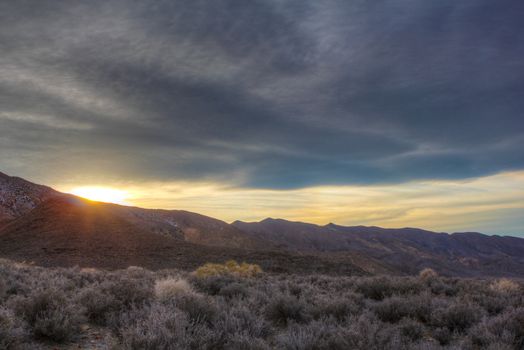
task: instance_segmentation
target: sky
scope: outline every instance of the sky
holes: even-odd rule
[[[318,223],[361,224],[391,227],[415,226],[441,231],[473,231],[524,236],[524,19],[524,2],[516,0],[434,1],[405,0],[349,1],[280,0],[148,1],[114,0],[74,1],[6,0],[0,2],[0,171],[68,191],[92,185],[120,191],[119,200],[131,205],[192,210],[228,221],[279,217]]]

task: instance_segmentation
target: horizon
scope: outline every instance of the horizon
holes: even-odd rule
[[[126,0],[95,1],[89,2],[5,2],[0,5],[0,170],[66,192],[147,208],[182,209],[225,220],[259,221],[267,216],[317,224],[333,222],[345,226],[418,227],[437,232],[476,232],[524,237],[524,99],[524,46],[523,3],[511,1],[503,6],[486,0],[465,4],[447,0],[436,3],[419,3],[385,0],[375,5],[364,2],[267,1],[239,3],[220,1],[210,3],[171,1],[137,3]]]
[[[524,238],[524,233],[485,232],[473,230],[440,230],[427,227],[412,225],[402,225],[394,226],[382,225],[374,223],[361,223],[355,222],[345,223],[334,221],[311,221],[307,218],[279,216],[237,217],[231,217],[227,219],[210,213],[206,213],[206,207],[198,206],[190,208],[181,207],[149,206],[142,206],[137,203],[124,201],[122,196],[125,196],[125,191],[117,190],[114,188],[106,188],[97,186],[89,187],[77,187],[72,191],[62,190],[49,186],[54,189],[66,194],[71,194],[91,201],[103,203],[115,204],[124,206],[137,207],[154,210],[182,210],[204,215],[218,219],[230,224],[232,224],[236,221],[250,223],[263,221],[268,219],[273,220],[282,220],[290,222],[310,224],[321,226],[326,226],[332,224],[340,226],[351,227],[361,226],[366,227],[376,227],[388,229],[418,229],[440,233],[448,234],[463,233],[479,233],[491,236],[500,236]],[[108,190],[108,196],[117,192],[117,201],[110,198],[101,198],[98,191],[82,193],[76,190],[87,189],[97,189]],[[0,174],[4,174],[11,177],[20,177],[0,172]],[[46,184],[37,183],[37,184],[46,186]],[[28,181],[30,180],[21,178]],[[524,174],[519,175],[524,176]]]

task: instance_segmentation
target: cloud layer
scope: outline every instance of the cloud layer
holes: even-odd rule
[[[0,165],[3,171],[45,181],[133,178],[145,181],[195,180],[220,182],[247,188],[289,189],[310,186],[389,183],[425,179],[460,179],[524,168],[524,25],[524,2],[487,0],[460,2],[449,0],[433,2],[387,0],[381,1],[243,1],[233,0],[201,1],[21,1],[0,2]]]
[[[115,184],[119,190],[111,200],[117,199],[126,204],[150,208],[184,209],[231,221],[237,220],[256,221],[269,217],[280,217],[292,220],[325,224],[331,222],[348,225],[373,225],[385,227],[421,227],[437,231],[455,232],[460,231],[479,231],[485,233],[514,235],[524,237],[524,171],[500,174],[468,180],[412,181],[401,184],[356,186],[322,186],[288,190],[246,189],[223,186],[215,183],[195,182],[157,182],[137,184]],[[67,193],[72,191],[81,195],[83,191],[74,184],[58,187]]]

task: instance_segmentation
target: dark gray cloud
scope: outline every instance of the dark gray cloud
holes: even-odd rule
[[[70,177],[149,180],[194,179],[218,180],[241,186],[283,188],[325,184],[377,183],[432,178],[462,178],[524,168],[524,33],[524,3],[517,1],[454,1],[424,2],[411,0],[357,1],[243,1],[237,0],[203,1],[11,1],[0,2],[0,165],[3,171],[33,178],[58,181]]]

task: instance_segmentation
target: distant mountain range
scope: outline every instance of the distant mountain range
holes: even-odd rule
[[[349,274],[414,274],[426,267],[431,267],[443,274],[466,276],[524,276],[524,239],[505,236],[489,236],[478,233],[438,233],[414,228],[392,229],[360,226],[348,227],[330,224],[324,226],[269,218],[262,221],[249,223],[238,221],[231,224],[206,216],[181,210],[152,210],[90,201],[15,177],[0,173],[0,257],[29,261],[42,265],[63,266],[87,266],[115,268],[137,265],[158,269],[170,267],[193,268],[207,261],[242,260],[258,263],[268,271],[315,272]]]
[[[524,239],[505,236],[489,236],[478,233],[437,233],[416,228],[386,229],[378,227],[353,226],[349,227],[332,224],[321,226],[305,223],[269,218],[259,222],[247,223],[239,221],[234,222],[233,226],[259,239],[265,240],[290,251],[311,252],[321,252],[335,254],[358,254],[366,256],[370,260],[374,260],[377,265],[381,264],[393,271],[399,271],[414,274],[427,266],[453,275],[482,274],[490,275],[507,274],[524,274]]]

